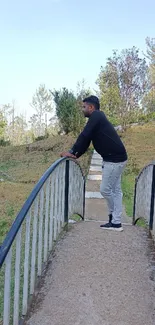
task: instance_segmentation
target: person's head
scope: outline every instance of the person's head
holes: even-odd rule
[[[82,110],[85,117],[90,117],[90,115],[91,115],[93,111],[98,110],[100,109],[100,105],[99,100],[97,97],[92,95],[93,96],[86,97],[83,101],[83,108]]]

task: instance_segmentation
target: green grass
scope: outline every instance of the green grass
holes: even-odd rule
[[[141,227],[146,228],[148,225],[145,219],[141,218],[137,221],[136,225],[140,226]]]
[[[65,135],[61,136],[57,136],[49,137],[48,139],[39,141],[28,145],[3,147],[0,147],[0,176],[3,180],[0,184],[0,242],[1,244],[6,234],[10,228],[16,216],[36,183],[51,164],[59,158],[62,151],[66,151],[71,148],[75,141],[75,137],[71,135]],[[90,148],[87,153],[78,160],[82,168],[85,175],[87,174],[89,167],[92,148]]]
[[[124,205],[125,203],[126,212],[128,216],[133,216],[133,205],[134,193],[135,179],[139,173],[142,168],[153,160],[155,160],[155,123],[152,122],[147,124],[128,128],[125,133],[122,134],[122,139],[126,147],[128,155],[128,163],[122,178],[123,199]],[[144,225],[144,221],[139,221],[138,225]]]
[[[134,193],[135,179],[135,175],[133,174],[129,175],[124,173],[123,177],[122,178],[122,184],[123,196],[123,200],[126,210],[127,215],[132,217],[133,215],[133,211]]]
[[[77,222],[81,221],[82,219],[79,215],[75,214],[73,215],[69,218]]]

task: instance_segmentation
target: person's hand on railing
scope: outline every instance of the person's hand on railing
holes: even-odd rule
[[[69,152],[63,152],[59,155],[62,157],[67,157],[75,159],[77,159],[77,157]]]

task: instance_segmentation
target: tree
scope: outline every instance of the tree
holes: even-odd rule
[[[147,54],[146,56],[149,60],[148,76],[149,80],[149,87],[148,91],[144,97],[143,102],[143,107],[146,113],[154,113],[155,111],[155,38],[151,38],[147,37],[146,40],[147,50]]]
[[[87,89],[85,83],[84,78],[82,81],[77,83],[76,97],[77,105],[76,123],[76,130],[75,134],[81,132],[85,124],[85,120],[84,116],[82,112],[82,103],[83,99],[89,96],[90,96],[91,92],[90,89]]]
[[[16,105],[15,100],[12,100],[12,101],[11,105],[10,103],[8,104],[2,105],[2,112],[6,122],[5,135],[5,139],[10,141],[13,145],[14,143],[14,138],[15,140],[14,134],[15,128],[14,124]]]
[[[1,110],[5,119],[5,121],[6,119],[9,124],[9,117],[11,114],[12,109],[12,105],[10,103],[2,105]]]
[[[144,112],[148,113],[152,113],[155,112],[155,89],[152,87],[144,97],[142,104],[143,106]]]
[[[61,89],[63,90],[55,91],[57,90],[52,91],[52,93],[54,100],[56,108],[56,114],[60,124],[60,129],[66,133],[64,134],[68,134],[70,132],[75,132],[76,126],[77,105],[76,99],[73,93],[74,92],[72,92],[65,88]]]
[[[38,118],[38,115],[37,114],[33,114],[30,118],[29,123],[31,127],[30,132],[32,140],[34,141],[36,137],[37,138],[39,136],[40,132],[40,122]],[[42,126],[43,128],[43,125]]]
[[[117,69],[108,62],[107,63],[105,67],[101,67],[101,70],[98,78],[97,83],[99,87],[99,93],[101,108],[106,114],[109,118],[112,123],[114,124],[118,124],[120,107],[121,107],[121,99],[119,85],[118,78]]]
[[[9,113],[11,114],[12,119],[10,125],[11,137],[10,141],[11,139],[12,144],[14,144],[15,136],[14,137],[15,127],[15,122],[14,124],[15,120],[14,122],[15,116],[15,100],[12,101],[11,109]]]
[[[84,98],[90,95],[90,89],[86,89],[85,86],[85,82],[83,79],[82,81],[77,83],[77,87],[76,92],[70,91],[66,88],[65,87],[61,90],[57,91],[55,90],[50,92],[52,93],[55,104],[56,110],[56,115],[58,119],[60,132],[63,131],[67,134],[70,132],[72,132],[76,135],[80,133],[82,130],[84,126],[85,122],[84,116],[82,112],[82,102]]]
[[[1,110],[0,111],[0,140],[4,139],[5,133],[5,129],[7,122],[6,124],[6,119],[5,119],[3,114]]]
[[[14,144],[17,145],[21,145],[26,143],[26,137],[27,125],[25,117],[21,114],[20,116],[15,116],[14,121]]]
[[[81,103],[84,98],[89,96],[91,95],[91,91],[90,88],[86,88],[86,84],[84,79],[81,80],[83,81],[78,81],[77,84],[76,95],[76,99]]]
[[[148,58],[150,62],[149,67],[149,72],[150,84],[151,88],[155,88],[155,38],[151,38],[147,37],[146,39],[147,51],[147,58]]]
[[[127,123],[129,123],[132,118],[133,121],[134,113],[136,117],[138,111],[140,108],[140,104],[145,93],[148,88],[147,64],[145,58],[139,58],[139,51],[136,47],[132,47],[134,48],[122,50],[120,54],[116,51],[113,51],[113,56],[107,60],[107,63],[105,67],[101,67],[101,71],[97,82],[99,86],[102,109],[106,108],[111,118],[117,117],[118,121],[125,127]]]
[[[89,95],[90,95],[90,91],[89,89],[85,89],[85,83],[83,79],[82,82],[78,82],[77,87],[76,93],[74,95],[73,91],[69,91],[66,87],[61,90],[57,91],[55,90],[51,92],[53,96],[56,108],[56,113],[59,123],[60,128],[60,132],[63,131],[67,134],[70,132],[72,132],[76,135],[81,132],[84,126],[85,122],[85,120],[82,111],[82,100]]]
[[[52,110],[52,98],[50,92],[46,90],[44,83],[43,85],[41,84],[34,95],[32,99],[31,107],[35,109],[36,113],[33,117],[30,123],[32,122],[33,124],[34,120],[34,116],[35,116],[37,127],[37,132],[38,132],[37,136],[40,136],[45,134],[46,132],[47,123],[46,122],[46,113],[50,112],[51,114]]]
[[[20,116],[15,116],[13,122],[12,121],[8,124],[7,125],[5,129],[5,139],[11,141],[9,142],[13,145],[21,145],[26,143],[26,142],[27,133],[26,135],[27,130],[27,125],[25,117],[21,114]]]

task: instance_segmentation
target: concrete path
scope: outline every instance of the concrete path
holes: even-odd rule
[[[49,267],[42,287],[36,298],[36,301],[29,319],[25,324],[30,325],[132,325],[155,325],[155,252],[152,246],[152,242],[148,237],[147,231],[141,228],[131,226],[131,220],[124,216],[123,221],[124,232],[120,233],[99,229],[100,221],[107,220],[107,212],[105,200],[98,198],[90,198],[86,199],[86,221],[78,223],[72,225],[70,230],[64,238],[60,240],[55,251],[55,255],[49,262]],[[88,192],[99,192],[99,187],[100,181],[92,180],[89,178],[87,186]],[[96,171],[90,170],[90,175],[95,175]],[[96,159],[101,160],[95,153]],[[101,173],[99,169],[98,176]]]

